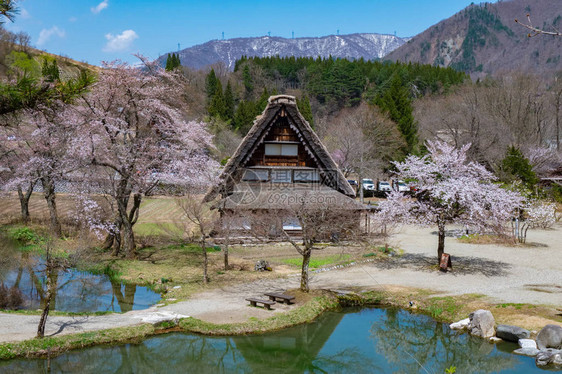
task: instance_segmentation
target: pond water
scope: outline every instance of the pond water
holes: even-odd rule
[[[160,300],[160,295],[147,287],[121,283],[104,274],[94,274],[75,269],[59,270],[52,275],[51,280],[57,283],[56,297],[51,301],[51,310],[70,312],[95,312],[102,311],[125,312],[132,310],[146,309]],[[8,288],[15,287],[21,291],[23,298],[22,309],[38,309],[42,306],[46,291],[46,278],[44,262],[40,256],[27,252],[17,251],[15,244],[0,238],[1,251],[0,270],[0,284]]]
[[[516,348],[514,344],[506,343],[495,346],[483,340],[452,331],[445,324],[437,323],[429,317],[394,309],[353,309],[340,313],[326,313],[314,323],[298,326],[270,334],[229,337],[214,337],[177,333],[152,337],[139,344],[130,344],[118,346],[100,346],[68,353],[52,359],[16,360],[0,362],[0,372],[27,373],[61,372],[100,373],[222,373],[316,373],[443,373],[451,366],[456,366],[458,373],[533,373],[544,372],[535,366],[533,358],[519,356],[509,353]]]

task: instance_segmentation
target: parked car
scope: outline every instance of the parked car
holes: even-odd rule
[[[409,192],[410,190],[410,188],[401,180],[393,180],[392,183],[392,187],[395,191],[402,192]]]
[[[351,186],[353,188],[356,190],[358,189],[358,182],[359,181],[355,180],[349,179],[351,180],[347,180],[348,182]]]
[[[377,191],[382,192],[390,192],[392,189],[390,183],[386,181],[379,181],[377,185]]]
[[[375,189],[375,185],[372,179],[368,179],[366,178],[367,179],[362,179],[362,186],[363,190],[370,191],[374,191]]]

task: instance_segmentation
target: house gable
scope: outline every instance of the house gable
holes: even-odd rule
[[[256,118],[253,126],[225,167],[221,175],[221,182],[206,195],[205,200],[210,201],[220,194],[224,197],[230,194],[236,184],[243,181],[251,182],[318,183],[350,197],[354,197],[355,193],[318,137],[298,110],[294,96],[279,95],[270,97],[267,106],[262,114]]]

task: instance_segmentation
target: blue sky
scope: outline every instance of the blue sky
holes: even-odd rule
[[[31,44],[40,49],[97,65],[104,61],[119,59],[135,63],[134,53],[139,53],[152,58],[177,49],[180,42],[181,49],[215,39],[220,39],[223,31],[226,38],[268,35],[287,37],[294,31],[295,37],[318,36],[340,33],[372,32],[412,36],[469,5],[471,0],[374,0],[366,1],[326,0],[240,1],[142,0],[20,0],[20,14],[14,23],[8,22],[6,26],[10,31],[25,31],[32,37]]]

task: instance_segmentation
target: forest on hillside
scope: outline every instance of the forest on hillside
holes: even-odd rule
[[[238,60],[234,72],[229,72],[222,64],[216,64],[203,72],[180,68],[192,80],[191,90],[198,92],[197,112],[211,122],[220,159],[226,160],[252,125],[253,119],[263,111],[270,95],[283,93],[296,96],[300,111],[319,134],[346,174],[368,175],[374,178],[384,178],[391,169],[391,160],[403,160],[408,154],[424,154],[424,141],[438,138],[452,143],[458,147],[471,142],[469,153],[472,159],[483,164],[506,181],[520,179],[516,174],[523,172],[508,170],[503,161],[516,151],[542,176],[555,173],[560,164],[560,150],[562,121],[562,83],[558,75],[547,78],[515,72],[473,81],[464,73],[453,69],[415,63],[408,63],[337,59],[279,57],[251,58]]]

